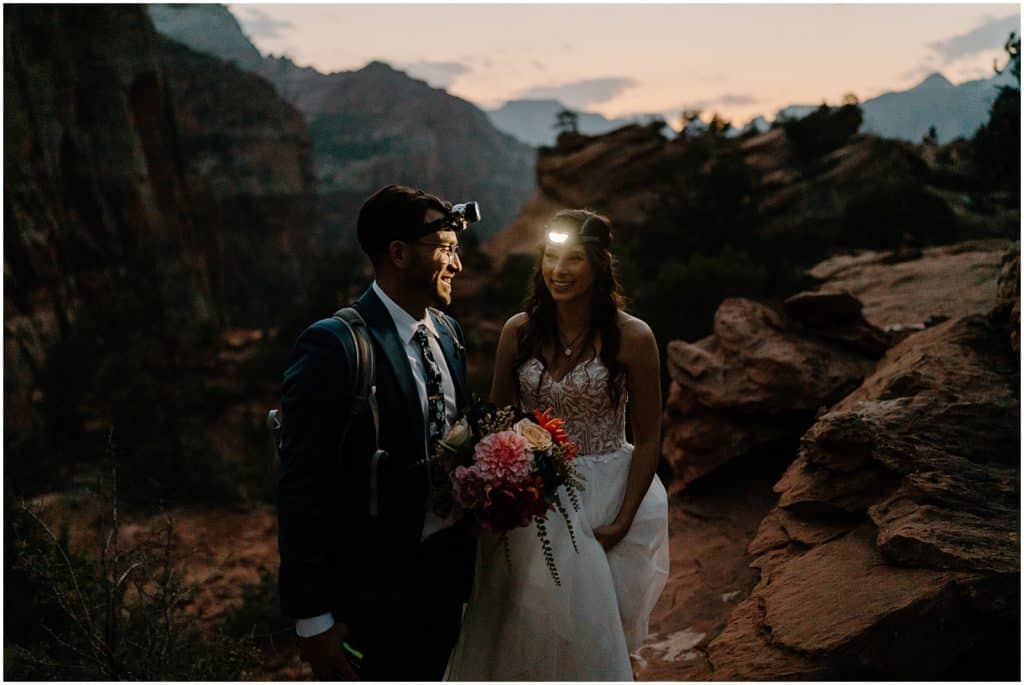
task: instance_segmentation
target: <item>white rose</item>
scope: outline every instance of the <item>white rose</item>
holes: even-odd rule
[[[513,431],[517,434],[525,438],[529,445],[530,449],[536,451],[549,449],[552,445],[552,438],[548,431],[529,419],[522,419],[513,426]]]
[[[446,435],[442,438],[441,442],[454,450],[456,450],[464,445],[471,439],[472,435],[468,422],[464,417],[452,426]]]

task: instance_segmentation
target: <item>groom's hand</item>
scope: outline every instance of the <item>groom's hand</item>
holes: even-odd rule
[[[332,627],[323,633],[308,638],[298,637],[298,645],[301,660],[309,662],[315,679],[323,681],[354,681],[359,680],[359,676],[349,661],[342,645],[345,635],[339,624],[335,623]]]

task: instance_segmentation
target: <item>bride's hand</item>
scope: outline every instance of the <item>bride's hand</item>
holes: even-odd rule
[[[618,522],[614,522],[608,525],[595,528],[593,532],[595,537],[606,551],[611,549],[622,540],[629,531],[630,525]]]

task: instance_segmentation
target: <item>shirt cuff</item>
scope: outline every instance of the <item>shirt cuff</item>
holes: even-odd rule
[[[323,633],[330,629],[334,624],[333,615],[329,612],[315,617],[299,619],[296,620],[296,632],[299,637],[306,638],[313,637]]]

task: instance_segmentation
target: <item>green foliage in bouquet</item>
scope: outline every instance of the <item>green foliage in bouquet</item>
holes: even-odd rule
[[[547,514],[556,509],[565,521],[574,550],[578,551],[576,536],[568,510],[560,498],[559,489],[564,487],[574,510],[579,511],[578,490],[583,488],[583,478],[573,464],[577,449],[564,430],[561,419],[552,416],[550,410],[527,413],[509,405],[501,408],[476,400],[438,444],[435,451],[424,463],[434,475],[440,473],[443,477],[433,477],[432,507],[440,515],[446,515],[454,505],[473,515],[481,529],[498,535],[507,561],[511,563],[508,533],[518,527],[535,525],[549,572],[556,585],[561,585],[547,527]]]

